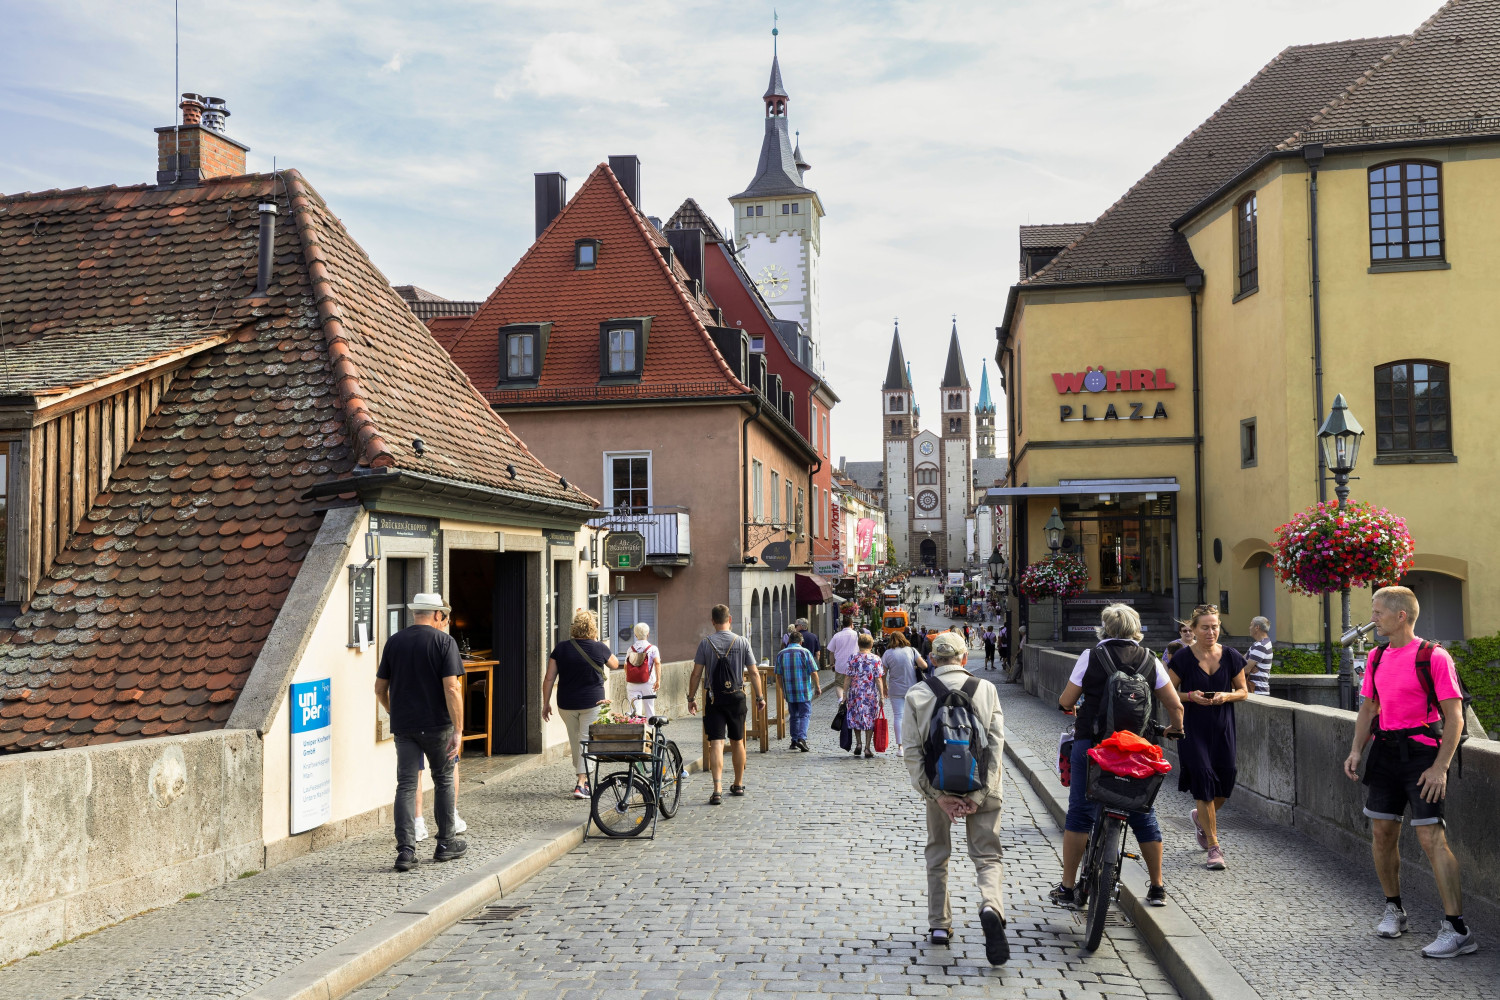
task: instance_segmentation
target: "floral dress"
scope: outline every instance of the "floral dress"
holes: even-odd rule
[[[847,726],[853,730],[873,730],[881,705],[880,691],[878,681],[884,674],[881,660],[870,653],[859,653],[849,659],[847,671],[848,685],[846,696]]]

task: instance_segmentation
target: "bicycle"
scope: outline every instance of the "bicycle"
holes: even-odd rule
[[[1118,878],[1123,861],[1127,857],[1138,860],[1138,856],[1125,851],[1124,834],[1130,812],[1150,810],[1166,775],[1156,774],[1147,778],[1133,778],[1108,774],[1091,762],[1085,775],[1073,774],[1071,781],[1085,780],[1088,798],[1102,805],[1089,837],[1075,890],[1076,908],[1086,911],[1085,951],[1094,952],[1101,943],[1108,911],[1119,892]],[[1182,738],[1182,731],[1169,731],[1153,720],[1148,727],[1148,738],[1156,739],[1162,736],[1175,740]],[[1099,775],[1107,775],[1106,780],[1099,780]]]
[[[647,720],[652,733],[650,754],[613,753],[599,754],[586,751],[584,756],[594,764],[594,777],[590,819],[608,838],[625,838],[639,836],[649,825],[654,834],[656,815],[669,819],[676,815],[681,793],[683,766],[682,753],[675,742],[664,738],[661,731],[671,720],[654,715]],[[626,763],[628,767],[600,778],[598,772],[600,762]]]

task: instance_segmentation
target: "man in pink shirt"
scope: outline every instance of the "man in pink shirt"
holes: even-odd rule
[[[1411,807],[1411,824],[1432,866],[1445,913],[1437,938],[1422,950],[1425,957],[1450,958],[1476,951],[1479,944],[1463,920],[1460,867],[1446,840],[1443,812],[1448,768],[1458,748],[1463,728],[1462,694],[1453,660],[1443,648],[1418,639],[1413,629],[1420,610],[1415,594],[1406,587],[1385,587],[1373,594],[1371,618],[1378,634],[1389,638],[1387,647],[1372,651],[1361,691],[1364,700],[1358,714],[1352,749],[1344,764],[1345,774],[1354,781],[1367,743],[1371,747],[1363,781],[1368,788],[1364,814],[1371,819],[1373,860],[1386,898],[1385,913],[1376,927],[1376,935],[1394,939],[1406,931],[1407,918],[1401,902],[1399,838],[1403,813]],[[1429,660],[1430,668],[1419,667],[1421,660]]]

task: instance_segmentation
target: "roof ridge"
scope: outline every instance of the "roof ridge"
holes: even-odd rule
[[[381,435],[369,408],[364,387],[343,328],[343,313],[336,299],[327,259],[323,254],[313,198],[315,194],[296,169],[289,169],[280,173],[287,184],[291,211],[303,244],[304,255],[317,313],[323,330],[335,378],[338,400],[358,446],[355,463],[371,468],[386,468],[395,465],[395,458]]]

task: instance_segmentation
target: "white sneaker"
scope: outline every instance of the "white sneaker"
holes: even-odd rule
[[[461,834],[467,831],[467,824],[457,812],[455,808],[454,817],[454,834]]]
[[[1423,957],[1443,959],[1456,957],[1460,955],[1473,953],[1478,950],[1478,943],[1471,932],[1461,935],[1456,932],[1449,921],[1443,920],[1438,935],[1432,943],[1422,949]]]
[[[1387,902],[1382,918],[1375,928],[1375,933],[1384,938],[1398,938],[1407,930],[1408,918],[1404,911],[1393,903]]]
[[[415,818],[415,838],[417,842],[425,841],[428,837],[428,833],[424,817],[419,816]]]

